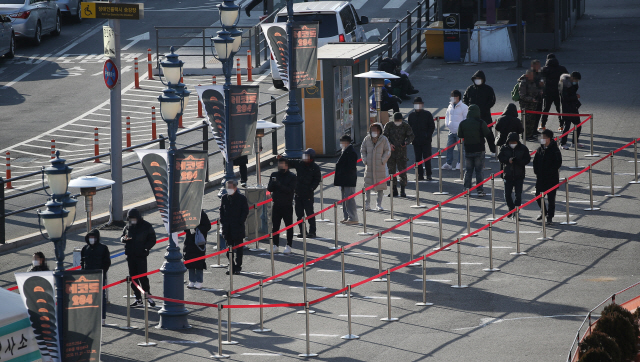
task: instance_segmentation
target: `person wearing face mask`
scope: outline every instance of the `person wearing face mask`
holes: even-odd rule
[[[414,135],[411,126],[403,120],[403,116],[399,111],[393,115],[393,122],[390,122],[385,125],[383,134],[389,141],[391,149],[391,155],[387,164],[389,169],[389,174],[394,174],[398,171],[406,169],[408,160],[407,155],[407,145],[414,141]],[[401,188],[400,197],[406,197],[405,189],[407,182],[407,173],[405,172],[400,174],[400,184]],[[397,176],[392,179],[392,191],[394,197],[398,196],[397,183]]]
[[[536,176],[536,196],[558,184],[560,180],[559,175],[559,170],[562,165],[562,155],[556,142],[553,138],[553,132],[548,129],[543,131],[540,140],[540,147],[538,148],[533,161],[533,169]],[[547,224],[551,226],[555,211],[555,202],[557,189],[545,194],[549,205],[544,207],[547,219]],[[537,220],[542,220],[542,212],[537,216]],[[541,199],[537,199],[537,203],[541,208]]]
[[[384,82],[384,86],[381,93],[381,111],[385,112],[393,109],[393,112],[399,112],[399,104],[403,103],[400,98],[392,94],[391,87],[391,81],[385,78]]]
[[[387,162],[391,154],[391,148],[388,139],[382,133],[382,125],[379,123],[372,123],[369,129],[369,133],[363,140],[360,151],[363,162],[365,166],[364,177],[364,186],[367,187],[374,185],[376,186],[366,191],[364,210],[370,210],[370,198],[372,190],[377,192],[377,196],[376,211],[383,211],[382,203],[383,197],[383,193],[386,188],[386,183],[377,184],[388,176],[387,171]]]
[[[536,81],[536,74],[532,69],[528,69],[524,75],[520,77],[518,81],[520,82],[519,91],[520,100],[519,100],[521,111],[536,111],[538,107],[538,103],[541,101],[542,89]],[[537,114],[526,113],[525,117],[525,126],[524,126],[526,133],[527,141],[535,141],[536,137],[535,137],[537,130]]]
[[[285,226],[290,226],[293,222],[293,200],[297,182],[297,178],[295,174],[289,171],[289,161],[284,158],[278,158],[278,171],[271,174],[267,188],[271,195],[273,201],[272,214],[273,249],[274,254],[279,252],[279,234],[274,234],[280,229],[281,221],[284,221]],[[282,252],[286,254],[291,253],[293,237],[293,228],[289,228],[286,232],[287,238],[287,244]]]
[[[203,256],[206,254],[206,244],[207,234],[211,229],[211,223],[207,215],[204,210],[201,210],[200,221],[199,225],[194,229],[189,229],[185,230],[185,237],[183,247],[183,255],[185,261]],[[186,264],[188,272],[188,283],[187,288],[201,289],[203,281],[203,274],[206,267],[206,260],[197,260],[197,261]],[[196,234],[201,234],[205,240],[205,245],[198,245],[196,242]],[[227,194],[229,194],[229,190],[227,190]],[[225,241],[227,240],[225,236]]]
[[[315,162],[315,152],[311,147],[303,152],[301,161],[297,160],[289,160],[289,167],[296,169],[296,184],[294,200],[295,210],[297,220],[301,220],[306,215],[308,216],[314,214],[314,192],[320,184],[322,179],[320,167]],[[312,238],[317,237],[316,219],[314,217],[307,219],[309,226],[307,237]],[[303,238],[302,229],[307,226],[299,223],[299,234],[296,234],[298,238]],[[278,155],[278,159],[283,156]]]
[[[485,152],[485,139],[492,153],[496,152],[492,133],[484,122],[480,117],[480,112],[479,107],[475,105],[470,105],[467,117],[458,127],[458,137],[464,140],[465,163],[464,186],[466,190],[471,189],[472,175],[475,170],[477,189],[477,195],[481,197],[485,196],[481,182],[483,181],[484,156]]]
[[[156,234],[154,228],[150,223],[143,219],[141,213],[135,208],[128,210],[127,219],[127,225],[124,227],[120,241],[125,244],[125,253],[127,260],[129,275],[133,277],[147,272],[147,259],[150,250],[156,243]],[[132,285],[132,289],[137,299],[131,305],[132,308],[143,307],[141,292],[136,287]],[[150,288],[148,276],[144,276],[136,280],[145,293],[150,294]],[[151,306],[155,308],[155,302],[149,297],[148,301]]]
[[[237,246],[243,242],[245,237],[245,223],[249,213],[248,202],[245,196],[241,194],[237,187],[237,181],[230,180],[225,183],[226,193],[221,197],[220,213],[221,233],[229,247]],[[240,274],[242,269],[243,255],[243,247],[234,249],[235,260],[230,260],[229,265],[232,265],[232,270],[233,274]],[[230,258],[230,251],[227,251],[227,258]],[[229,270],[225,273],[229,275]]]
[[[525,166],[530,163],[531,159],[530,153],[528,148],[520,142],[519,133],[513,132],[508,135],[507,144],[503,145],[500,150],[498,156],[503,171],[502,176],[504,183],[504,196],[509,209],[512,210],[517,206],[521,206],[521,198],[525,176]],[[515,190],[515,203],[512,195]],[[514,214],[510,214],[509,218],[513,217]]]
[[[435,128],[435,123],[431,112],[424,110],[424,104],[421,97],[416,97],[414,100],[414,110],[408,114],[408,124],[410,125],[415,137],[412,143],[416,162],[429,158],[432,154],[432,139]],[[423,169],[426,169],[426,179],[430,181],[432,180],[431,158],[424,163],[419,165],[417,170],[418,174],[418,180],[425,180],[424,172]]]
[[[107,284],[107,273],[111,265],[110,252],[108,247],[100,242],[100,233],[98,229],[92,229],[85,237],[85,241],[87,245],[84,246],[81,251],[81,270],[102,270],[103,276],[103,285]],[[102,317],[102,325],[105,325],[106,313],[106,290],[103,290]]]
[[[503,146],[507,141],[507,136],[514,132],[520,135],[524,132],[524,128],[519,117],[518,119],[517,107],[514,103],[509,103],[505,108],[504,112],[498,119],[495,126],[498,133],[497,138],[495,142],[496,146]]]
[[[496,99],[494,91],[492,87],[486,84],[486,78],[483,70],[479,70],[471,77],[472,83],[466,90],[463,97],[463,103],[468,106],[475,104],[480,108],[481,118],[487,124],[492,123],[491,108],[496,104]]]
[[[49,271],[45,256],[42,252],[38,251],[33,254],[32,259],[32,265],[28,268],[27,272],[45,271]]]
[[[467,118],[468,110],[468,106],[462,102],[460,102],[461,94],[459,90],[453,90],[450,95],[450,102],[445,115],[445,124],[449,131],[447,143],[447,148],[459,141],[458,134],[458,128],[460,123]],[[442,167],[443,170],[459,170],[460,166],[460,162],[457,162],[455,168],[452,166],[454,161],[454,147],[450,147],[446,152],[446,163]],[[462,146],[458,144],[458,151],[462,153]]]
[[[562,111],[563,114],[578,114],[581,105],[580,96],[577,92],[579,88],[579,82],[581,79],[581,74],[578,72],[572,72],[571,75],[566,74],[561,76],[559,84],[560,93],[561,97]],[[564,127],[563,134],[568,132],[572,126],[580,123],[580,116],[563,116]],[[582,148],[585,146],[577,142],[580,135],[582,126],[578,126],[576,130],[573,142],[574,147]],[[568,134],[561,138],[561,144],[563,149],[567,150],[570,148],[567,144]]]
[[[568,73],[568,70],[564,66],[560,65],[558,60],[553,53],[548,53],[545,65],[541,70],[541,75],[545,81],[544,82],[544,88],[543,99],[544,103],[543,112],[549,112],[553,104],[555,107],[556,113],[561,113],[560,102],[560,96],[558,86],[559,81],[562,74]],[[548,121],[548,115],[542,115],[541,120],[541,130],[546,129],[547,119]],[[563,124],[561,116],[558,116],[559,125],[560,125],[559,131],[563,129]]]
[[[358,156],[351,144],[352,140],[349,135],[343,135],[340,140],[340,144],[342,151],[338,160],[335,166],[334,185],[341,188],[341,198],[343,199],[348,197],[355,193],[355,189],[357,181],[357,162]],[[355,198],[351,198],[343,203],[343,218],[342,222],[349,225],[354,224],[358,224],[358,218],[356,202]]]

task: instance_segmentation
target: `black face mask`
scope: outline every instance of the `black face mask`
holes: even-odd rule
[[[289,170],[283,168],[279,168],[279,170],[277,170],[281,173],[285,173]]]

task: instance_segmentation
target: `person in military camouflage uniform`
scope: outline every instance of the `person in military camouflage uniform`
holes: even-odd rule
[[[521,110],[530,111],[536,111],[538,107],[538,103],[541,101],[542,89],[536,81],[534,72],[532,69],[528,69],[524,75],[519,78],[520,86],[519,91],[520,101],[519,101]],[[527,141],[535,141],[536,137],[535,132],[537,128],[537,114],[527,113],[524,118]]]
[[[403,170],[407,167],[407,150],[406,146],[412,142],[414,138],[414,135],[411,126],[407,123],[403,121],[403,116],[399,111],[393,115],[393,122],[388,122],[385,126],[383,134],[389,141],[391,145],[391,155],[387,163],[390,175],[398,171]],[[406,172],[400,175],[401,197],[406,197],[405,189],[407,182],[407,175]],[[396,178],[394,176],[393,181],[393,193],[394,197],[398,195]]]

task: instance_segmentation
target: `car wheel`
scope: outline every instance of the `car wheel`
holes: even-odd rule
[[[77,6],[77,12],[74,18],[73,19],[76,23],[80,23],[82,21],[81,10],[81,1],[78,1]]]
[[[15,35],[12,33],[11,37],[10,42],[9,52],[5,54],[5,57],[10,59],[15,57]]]
[[[40,21],[38,21],[36,27],[34,35],[32,39],[32,43],[35,45],[39,45],[41,42],[42,31],[42,27]]]
[[[51,33],[51,35],[56,36],[60,35],[61,33],[61,17],[59,12],[56,16],[56,21],[55,28]]]

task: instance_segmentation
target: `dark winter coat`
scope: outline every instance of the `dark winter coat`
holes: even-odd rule
[[[392,94],[391,93],[391,89],[387,87],[383,87],[381,93],[381,109],[392,109],[394,104],[399,103],[397,104],[402,103],[402,100],[398,97]]]
[[[206,245],[201,246],[195,245],[195,231],[193,234],[190,229],[189,229],[184,231],[186,233],[184,242],[183,251],[185,261],[191,259],[203,256],[206,254]],[[203,209],[201,212],[200,222],[197,228],[203,235],[206,241],[208,231],[212,230],[211,223]],[[185,265],[188,269],[206,269],[206,260],[202,259]]]
[[[551,139],[549,146],[545,148],[541,146],[538,148],[533,161],[533,168],[537,178],[536,183],[536,188],[545,191],[559,183],[559,170],[562,164],[562,155],[556,141]]]
[[[409,113],[408,118],[408,122],[412,129],[414,135],[413,144],[416,145],[427,145],[431,144],[433,135],[435,128],[435,124],[432,113],[428,111],[424,110],[418,111],[415,110]]]
[[[461,122],[458,128],[458,137],[464,139],[464,148],[466,153],[483,152],[485,149],[485,138],[490,147],[491,152],[495,152],[495,148],[494,139],[490,130],[480,117],[480,109],[475,105],[471,105],[468,110],[467,119]]]
[[[50,271],[48,267],[49,266],[43,265],[35,266],[32,265],[28,268],[27,272],[47,271]]]
[[[144,220],[137,209],[133,208],[128,211],[127,220],[134,218],[138,220],[136,226],[131,226],[128,224],[124,227],[121,238],[121,242],[125,244],[125,254],[128,257],[145,257],[149,255],[149,251],[156,243],[156,236],[155,231],[150,223]],[[130,240],[124,240],[127,236],[131,238]]]
[[[512,149],[508,143],[501,147],[498,158],[502,165],[503,172],[502,177],[506,180],[514,181],[517,180],[523,180],[525,177],[525,167],[531,160],[529,149],[520,142],[519,135],[514,132],[510,134],[509,133],[508,142],[518,141],[518,143],[515,148]],[[511,164],[508,160],[513,159]]]
[[[466,90],[462,98],[463,103],[469,106],[473,104],[477,105],[480,109],[480,118],[488,124],[492,122],[491,109],[496,104],[496,99],[494,91],[492,87],[486,84],[486,79],[483,70],[479,70],[471,77],[472,83]],[[474,82],[475,79],[482,79],[482,84],[477,86]]]
[[[296,172],[296,181],[295,194],[301,197],[308,197],[312,196],[315,190],[319,185],[321,181],[321,172],[320,168],[312,158],[310,163],[298,160],[289,160],[289,168],[295,168]]]
[[[85,236],[85,241],[87,244],[81,249],[81,268],[84,270],[103,270],[103,277],[106,279],[107,272],[111,265],[110,252],[107,246],[101,243],[100,242],[100,233],[98,229],[94,229]],[[89,242],[89,237],[93,235],[96,239],[95,243],[92,246]]]
[[[222,235],[226,242],[243,240],[245,237],[245,223],[249,213],[248,202],[245,196],[241,194],[239,190],[235,190],[237,191],[231,196],[227,194],[223,195],[221,199],[220,212],[220,217],[219,222],[221,223]]]
[[[503,113],[498,119],[495,127],[498,134],[496,144],[496,146],[501,146],[506,143],[507,137],[510,133],[514,132],[520,134],[524,133],[524,128],[522,123],[520,119],[518,118],[517,107],[514,103],[508,104]]]
[[[358,156],[354,149],[353,145],[349,145],[341,154],[335,166],[334,185],[342,187],[355,187],[357,182],[357,164]]]
[[[555,96],[559,95],[557,85],[559,81],[562,74],[568,73],[568,71],[565,67],[560,65],[559,62],[555,57],[551,59],[547,59],[545,66],[541,70],[541,74],[545,82],[544,93],[548,96]]]
[[[273,201],[274,207],[282,206],[287,207],[292,207],[294,194],[296,188],[297,178],[295,174],[287,170],[287,172],[275,172],[271,174],[267,188],[271,195]]]

